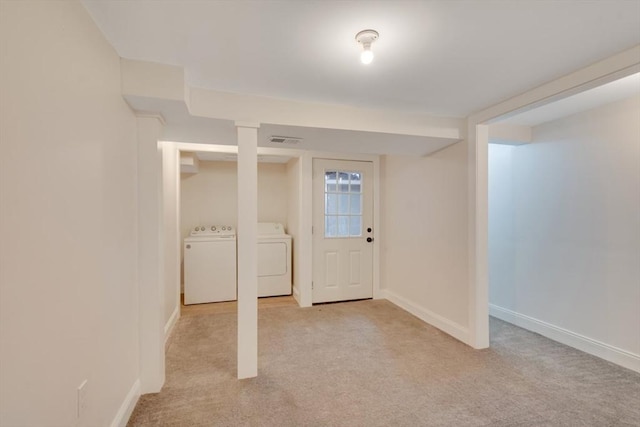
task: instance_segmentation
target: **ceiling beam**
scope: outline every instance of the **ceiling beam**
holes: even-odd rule
[[[141,61],[121,59],[122,95],[127,99],[146,98],[150,106],[156,101],[179,101],[183,103],[191,116],[226,120],[265,123],[277,125],[372,132],[429,137],[449,140],[454,143],[465,138],[466,120],[462,118],[437,117],[424,114],[368,109],[342,105],[335,105],[303,102],[249,95],[245,95],[188,87],[184,79],[184,70],[180,67]]]
[[[469,116],[469,123],[490,123],[499,119],[504,119],[512,116],[596,87],[627,76],[640,72],[640,44],[574,72],[544,84],[536,88],[484,109]]]

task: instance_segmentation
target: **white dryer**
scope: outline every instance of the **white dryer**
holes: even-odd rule
[[[237,300],[236,257],[236,236],[235,229],[231,226],[210,225],[196,227],[191,231],[190,236],[184,239],[184,305],[193,304]]]
[[[292,295],[292,277],[291,236],[286,234],[283,225],[278,223],[258,223],[258,251],[257,255],[258,265],[258,297]]]

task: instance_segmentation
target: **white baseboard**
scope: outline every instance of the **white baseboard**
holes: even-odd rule
[[[405,298],[400,296],[393,292],[387,289],[380,289],[380,297],[386,299],[417,317],[423,321],[439,329],[468,345],[471,345],[470,340],[470,336],[468,328],[464,327],[429,310],[419,306]]]
[[[124,400],[119,409],[115,417],[111,423],[109,427],[126,427],[130,417],[137,403],[140,396],[140,382],[138,378],[134,383]]]
[[[164,329],[165,337],[165,345],[171,334],[172,333],[176,323],[180,316],[180,306],[178,303],[178,305],[173,312],[169,319],[165,325]]]
[[[490,315],[523,328],[537,333],[548,338],[595,356],[640,373],[640,355],[635,354],[565,329],[531,317],[505,308],[490,304],[489,307]]]
[[[301,305],[300,300],[300,292],[297,286],[295,285],[293,285],[293,295],[294,299],[298,302],[299,305]]]

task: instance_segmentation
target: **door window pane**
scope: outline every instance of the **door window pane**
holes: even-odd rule
[[[349,174],[345,172],[339,172],[338,185],[338,190],[339,192],[348,193],[349,191]]]
[[[337,233],[339,237],[345,237],[349,236],[349,216],[338,216],[338,233]]]
[[[350,176],[350,180],[351,184],[350,191],[352,193],[360,193],[361,191],[361,174],[359,173],[351,173]]]
[[[338,238],[360,237],[363,235],[362,230],[362,177],[360,172],[335,170],[333,171],[325,171],[325,205],[324,209],[325,217],[325,237]]]
[[[325,236],[328,237],[336,237],[337,235],[337,216],[325,216]]]
[[[329,193],[325,194],[325,214],[334,214],[334,215],[338,213],[338,194],[334,194]]]
[[[338,197],[338,213],[341,214],[349,214],[349,194],[339,194]]]
[[[362,195],[358,194],[352,194],[348,197],[350,197],[350,204],[349,213],[352,215],[360,215],[361,213],[361,203]]]
[[[325,192],[335,192],[337,189],[337,172],[333,171],[328,171],[326,172],[325,173]]]
[[[351,216],[350,219],[350,227],[349,232],[350,236],[361,236],[362,234],[361,221],[361,216]]]

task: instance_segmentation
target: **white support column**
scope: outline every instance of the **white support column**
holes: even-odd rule
[[[311,153],[304,153],[300,158],[300,179],[301,183],[299,225],[300,223],[300,235],[297,243],[300,257],[298,264],[300,268],[299,276],[301,283],[298,284],[300,292],[300,299],[299,303],[301,307],[311,307],[313,295],[312,286],[313,271],[312,256],[313,241],[312,228],[312,163],[313,159]]]
[[[181,245],[180,226],[180,154],[176,143],[164,141],[161,145],[163,166],[162,170],[163,216],[163,230],[164,284],[163,328],[166,341],[173,327],[180,316],[180,250]]]
[[[471,345],[476,349],[489,348],[488,281],[488,153],[489,131],[488,125],[478,125],[471,123],[469,127],[468,138],[469,156],[468,160],[469,180],[468,184],[469,192],[469,215],[468,219],[469,253],[469,324]]]
[[[164,325],[163,306],[164,308],[164,292],[162,223],[162,154],[158,144],[163,124],[162,117],[149,117],[137,118],[138,134],[138,177],[138,253],[139,323],[140,379],[142,394],[159,392],[165,380]]]
[[[238,379],[257,377],[258,354],[257,293],[257,147],[257,135],[259,124],[236,122],[238,141],[238,207],[237,230],[238,306]]]

